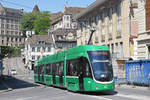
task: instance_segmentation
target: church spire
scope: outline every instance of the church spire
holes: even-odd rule
[[[32,11],[33,12],[35,13],[40,12],[39,7],[38,9],[38,5],[35,5]]]

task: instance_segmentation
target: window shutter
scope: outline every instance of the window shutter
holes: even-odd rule
[[[150,0],[146,0],[146,31],[150,30]]]

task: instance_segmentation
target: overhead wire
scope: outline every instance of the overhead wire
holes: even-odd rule
[[[20,4],[12,2],[5,0],[0,0],[1,2],[5,2],[16,6],[28,8],[26,9],[32,9],[32,7]]]

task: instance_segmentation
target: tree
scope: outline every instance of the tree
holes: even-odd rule
[[[42,11],[44,12],[38,12],[34,13],[36,12],[28,13],[23,15],[20,21],[20,27],[24,35],[25,35],[26,31],[32,31],[34,30],[36,35],[43,34],[47,34],[47,30],[49,29],[50,25],[50,12],[46,11]]]
[[[36,20],[35,19],[34,26],[35,33],[37,33],[41,35],[43,35],[47,34],[47,30],[50,26],[50,23],[46,23],[49,21],[49,18],[40,18]]]

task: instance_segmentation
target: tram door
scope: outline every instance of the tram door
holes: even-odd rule
[[[84,80],[83,82],[84,73],[83,70],[84,72],[83,64],[83,60],[84,59],[80,58],[79,63],[79,75],[78,73],[79,77],[79,83],[80,91],[83,91],[84,89],[84,82],[83,84]]]
[[[42,82],[44,82],[44,66],[42,66],[42,73],[41,71],[42,75]]]
[[[40,81],[40,76],[41,70],[41,66],[39,66],[38,69],[38,81]]]
[[[53,84],[56,84],[56,79],[55,78],[56,72],[56,68],[55,64],[53,64],[52,69],[53,80]]]
[[[61,62],[59,67],[60,77],[60,86],[63,87],[63,79],[64,69],[63,66],[64,68],[63,64],[65,63]]]

